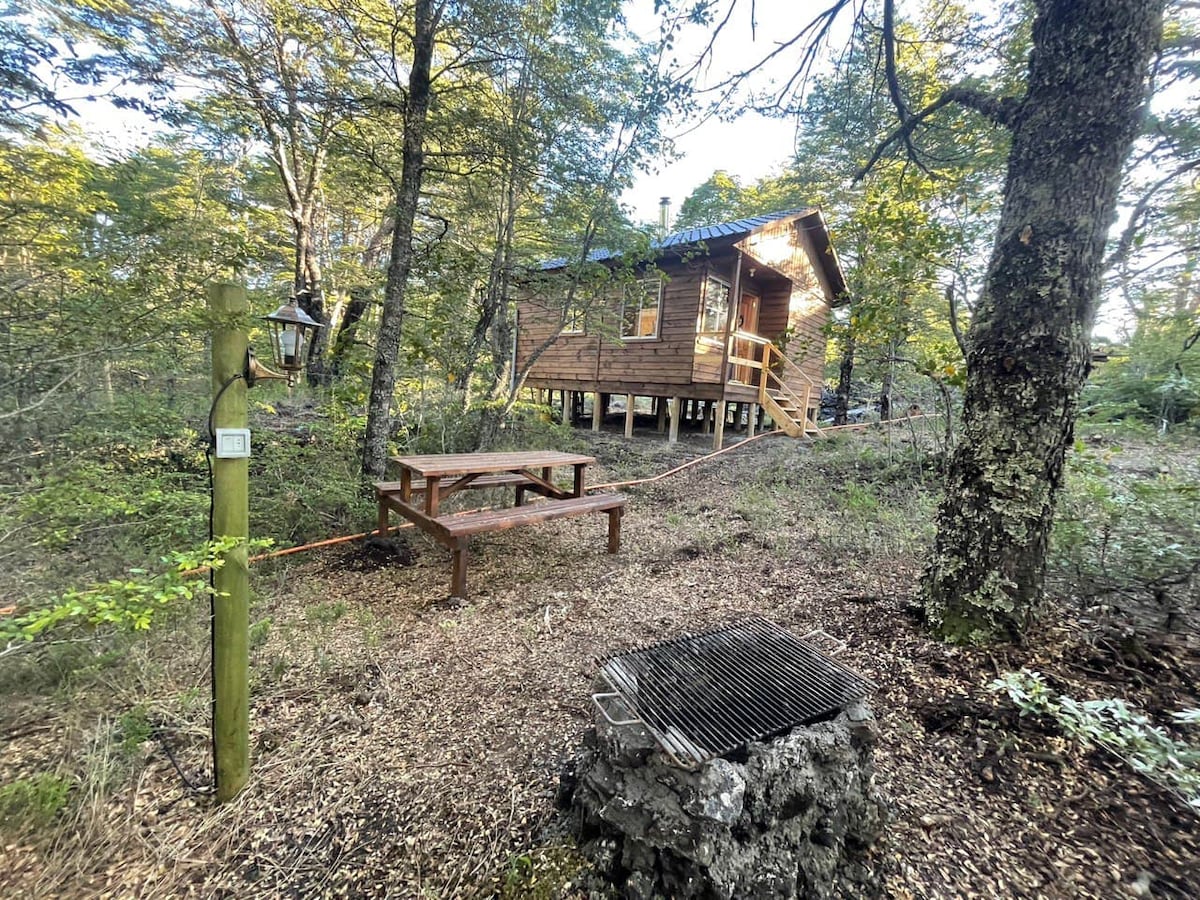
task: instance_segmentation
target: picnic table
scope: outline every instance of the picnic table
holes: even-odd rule
[[[620,521],[627,498],[619,494],[584,496],[585,468],[595,461],[592,456],[545,450],[490,453],[402,455],[390,459],[400,470],[400,482],[380,482],[375,485],[378,502],[378,529],[381,536],[387,533],[390,511],[394,511],[452,550],[451,595],[466,597],[467,542],[472,535],[535,524],[557,518],[604,511],[609,517],[608,552],[615,553],[619,550]],[[471,510],[447,515],[441,513],[442,500],[462,490],[514,486],[515,504],[514,508]],[[554,469],[568,466],[573,468],[571,487],[560,487],[553,481]],[[524,503],[527,492],[541,496],[545,500],[532,504]]]

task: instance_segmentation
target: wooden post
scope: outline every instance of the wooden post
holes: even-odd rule
[[[389,508],[386,501],[386,494],[377,490],[377,533],[380,538],[385,538],[389,530]]]
[[[724,400],[715,402],[715,419],[713,431],[713,449],[718,450],[722,449],[723,443],[724,431],[727,415],[727,404]]]
[[[671,407],[670,416],[669,434],[668,439],[669,443],[674,443],[678,442],[682,407],[684,401],[679,397],[673,397],[670,402]]]
[[[711,429],[712,407],[712,401],[704,401],[702,408],[702,422],[701,431],[702,435],[708,435]]]
[[[603,408],[600,392],[593,392],[592,429],[593,432],[600,432],[603,420]]]
[[[626,401],[625,428],[625,438],[631,438],[633,434],[634,418],[634,410],[635,396],[632,394],[626,394]]]
[[[747,425],[747,437],[751,438],[755,436],[757,422],[757,418],[759,414],[759,409],[758,404],[754,403],[748,404]]]
[[[249,774],[248,724],[248,571],[246,539],[248,535],[248,458],[218,458],[214,455],[212,461],[213,492],[212,527],[214,539],[225,536],[243,539],[224,554],[224,564],[213,570],[212,627],[212,698],[214,770],[217,800],[224,803],[237,795],[245,785]],[[209,308],[215,320],[212,336],[212,385],[215,404],[212,415],[213,428],[245,428],[247,424],[246,383],[241,377],[246,363],[247,338],[240,321],[248,309],[245,290],[237,285],[216,283],[208,286]]]
[[[465,599],[467,594],[466,581],[466,575],[468,556],[466,541],[460,539],[452,549],[451,596]]]
[[[561,393],[562,404],[561,421],[563,425],[567,425],[571,424],[571,399],[568,391],[564,389]]]
[[[664,397],[656,397],[655,401],[657,417],[657,432],[660,434],[664,433],[666,428],[666,417],[667,399]]]
[[[619,507],[608,511],[608,539],[607,550],[609,554],[614,554],[619,551],[620,543],[620,528],[623,509]]]

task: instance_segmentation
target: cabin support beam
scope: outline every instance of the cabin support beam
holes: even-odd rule
[[[711,432],[712,409],[712,401],[704,401],[701,407],[702,422],[701,429],[702,435],[707,435]]]
[[[668,443],[678,443],[682,406],[683,400],[679,397],[673,397],[670,402],[671,405]]]
[[[758,404],[753,403],[748,404],[747,423],[747,437],[750,438],[754,437],[756,431],[757,419],[759,412]]]
[[[667,398],[663,397],[657,397],[654,399],[657,416],[657,432],[660,434],[664,433],[666,428],[666,416]]]
[[[571,401],[570,392],[565,389],[561,391],[561,421],[563,425],[567,425],[571,424]]]
[[[601,395],[598,391],[593,393],[592,428],[592,432],[600,432],[603,420],[603,408]]]
[[[718,450],[722,449],[724,437],[724,432],[727,415],[727,404],[724,400],[716,402],[714,412],[715,418],[713,430],[713,449]]]
[[[633,433],[635,406],[635,395],[631,394],[626,394],[625,430],[624,434],[626,438],[631,438]]]

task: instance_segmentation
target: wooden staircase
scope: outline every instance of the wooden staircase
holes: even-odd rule
[[[780,391],[769,389],[760,393],[760,403],[778,427],[791,437],[804,437],[810,429],[819,432],[816,426],[808,420],[803,407],[797,406],[794,398]]]
[[[821,386],[810,378],[776,346],[762,337],[744,332],[737,332],[736,339],[760,346],[762,350],[762,359],[735,358],[730,361],[758,371],[759,402],[779,428],[792,437],[825,437],[824,431],[808,418],[807,411],[815,394],[819,401]]]

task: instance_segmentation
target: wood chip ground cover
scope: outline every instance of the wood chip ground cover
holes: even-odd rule
[[[605,555],[603,516],[482,537],[473,543],[468,605],[447,603],[448,554],[418,536],[398,559],[382,546],[346,545],[258,572],[252,720],[253,782],[237,801],[220,808],[184,789],[163,744],[190,778],[207,771],[205,651],[201,616],[147,640],[136,671],[96,677],[84,702],[50,705],[20,697],[0,717],[5,743],[0,783],[38,771],[63,771],[91,785],[107,771],[107,789],[76,796],[59,827],[6,839],[0,885],[3,896],[450,897],[580,897],[588,880],[553,811],[558,774],[592,718],[588,693],[598,653],[759,612],[801,632],[820,627],[849,643],[843,658],[880,685],[874,704],[882,729],[876,775],[895,817],[871,861],[895,898],[1200,896],[1199,823],[1173,799],[1098,752],[1081,751],[1047,723],[1020,719],[983,688],[998,672],[1033,667],[1076,698],[1122,695],[1157,712],[1195,704],[1199,652],[1193,631],[1167,636],[1155,652],[1161,670],[1131,685],[1101,636],[1057,615],[1024,648],[983,651],[954,649],[927,639],[912,615],[922,541],[936,478],[886,483],[847,501],[846,450],[771,438],[651,485],[631,488],[620,555]],[[601,460],[591,482],[653,474],[705,451],[697,436],[673,448],[649,436],[628,443],[608,434],[583,438]],[[114,749],[123,715],[136,705],[171,726],[130,753]],[[865,476],[881,470],[882,448],[862,462]]]

